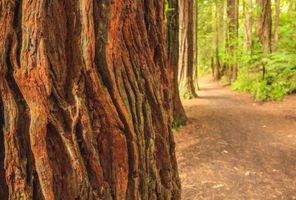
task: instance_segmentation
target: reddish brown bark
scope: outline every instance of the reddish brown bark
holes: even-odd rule
[[[193,29],[194,33],[193,43],[194,47],[194,62],[193,67],[194,65],[193,76],[193,81],[195,90],[199,90],[199,75],[198,70],[199,72],[198,51],[198,36],[199,38],[198,31],[198,25],[199,27],[198,20],[198,8],[199,10],[198,0],[195,0],[194,2],[194,6],[193,19],[194,25]]]
[[[252,54],[253,43],[252,39],[252,35],[253,19],[253,0],[247,0],[245,3],[245,26],[244,43],[244,48],[248,49],[251,53]]]
[[[234,0],[234,35],[235,33],[234,40],[234,65],[232,73],[232,80],[236,81],[238,74],[238,42],[239,22],[239,0]]]
[[[179,0],[180,6],[179,10],[180,16],[180,38],[179,57],[180,55],[179,64],[179,83],[180,95],[184,98],[189,99],[197,96],[194,85],[194,70],[196,70],[196,66],[194,66],[196,54],[195,52],[196,48],[194,44],[196,44],[195,40],[196,38],[195,25],[196,16],[197,12],[195,11],[196,7],[196,0],[191,1],[183,0]]]
[[[221,76],[221,70],[220,61],[219,52],[220,38],[219,38],[223,28],[223,26],[221,26],[221,24],[223,20],[223,9],[221,9],[221,7],[223,8],[223,2],[222,2],[216,0],[215,2],[216,6],[215,13],[215,27],[216,31],[215,46],[215,55],[216,61],[215,66],[216,70],[215,78],[216,80],[220,80]]]
[[[179,54],[178,49],[179,51],[179,14],[178,9],[179,7],[178,0],[168,0],[168,3],[171,9],[171,10],[167,12],[167,25],[166,29],[167,41],[168,65],[169,63],[169,72],[171,83],[171,91],[173,91],[172,96],[172,113],[173,121],[174,125],[185,123],[187,120],[186,114],[180,99],[179,91],[178,72]]]
[[[276,51],[278,46],[279,32],[280,15],[280,0],[275,0],[275,15],[274,30],[274,35],[273,46],[272,51]]]
[[[229,69],[228,70],[228,74],[229,82],[231,83],[232,81],[237,79],[238,69],[237,59],[238,43],[238,31],[239,25],[238,21],[239,13],[239,0],[227,0],[227,39],[226,43],[228,50],[227,50],[230,57],[228,65]]]
[[[178,177],[173,138],[171,130],[170,109],[170,97],[164,34],[164,2],[147,0],[135,1],[122,0],[110,1],[104,0],[100,1],[84,0],[74,1],[2,0],[0,6],[0,82],[1,106],[0,113],[4,118],[1,123],[0,139],[4,137],[4,145],[0,142],[0,147],[5,153],[0,162],[0,197],[14,199],[180,199],[180,182]]]
[[[271,11],[271,0],[257,0],[257,3],[259,7],[259,15],[257,18],[257,28],[256,32],[258,37],[259,37],[260,42],[262,43],[263,49],[264,54],[269,54],[271,51],[271,28],[272,24]]]
[[[215,74],[214,61],[214,57],[211,58],[211,63],[210,67],[211,67],[212,78],[215,78]]]

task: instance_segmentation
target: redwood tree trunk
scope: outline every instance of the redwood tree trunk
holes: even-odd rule
[[[64,199],[180,199],[180,182],[178,177],[170,115],[170,97],[164,34],[164,2],[147,0],[132,1],[126,0],[109,1],[105,0],[100,1],[84,0],[75,1],[61,0],[2,0],[0,6],[0,92],[0,117],[1,121],[0,142],[0,199]]]
[[[273,48],[272,47],[273,52],[277,50],[278,44],[279,34],[279,30],[280,14],[280,0],[275,0],[275,16],[274,29],[274,33]]]
[[[260,41],[262,43],[263,49],[264,54],[269,54],[271,51],[271,28],[272,24],[271,11],[271,0],[257,0],[257,3],[259,7],[259,15],[257,19],[257,29],[256,31]]]
[[[223,23],[219,20],[223,19],[223,9],[220,8],[222,7],[221,4],[224,3],[216,0],[215,2],[216,6],[215,13],[215,27],[216,31],[215,46],[215,53],[216,61],[215,65],[216,69],[215,72],[216,70],[215,78],[216,80],[220,80],[221,76],[221,68],[220,63],[219,50],[220,40],[219,36],[221,35],[222,30],[221,26],[222,27],[220,23]],[[221,16],[222,14],[222,18]]]
[[[227,49],[230,58],[229,59],[228,67],[229,67],[228,71],[228,75],[229,81],[230,83],[237,78],[238,68],[237,61],[237,57],[238,37],[238,23],[239,11],[238,7],[239,5],[239,1],[237,0],[227,0],[227,39],[226,43],[228,50]]]
[[[252,55],[253,42],[252,40],[252,36],[253,18],[253,0],[247,0],[245,4],[245,27],[244,44],[244,48],[248,49]]]
[[[233,0],[234,2],[234,34],[234,65],[232,75],[232,80],[236,81],[238,74],[238,41],[239,23],[239,0]]]
[[[193,82],[194,70],[196,70],[194,65],[195,61],[194,60],[196,56],[195,51],[196,50],[195,45],[194,39],[196,38],[195,22],[194,24],[196,18],[194,9],[196,9],[195,4],[195,0],[190,1],[184,0],[179,0],[179,4],[180,6],[179,10],[180,16],[180,38],[179,57],[180,55],[179,64],[179,81],[180,95],[185,98],[189,99],[197,96]]]
[[[181,124],[186,122],[187,120],[186,114],[180,99],[179,91],[178,72],[179,54],[178,49],[179,51],[179,14],[178,9],[179,7],[178,0],[168,0],[168,4],[171,9],[167,12],[167,28],[166,33],[167,37],[167,49],[169,69],[169,73],[171,82],[171,91],[173,92],[172,97],[172,110],[173,124],[177,125],[181,123]]]
[[[198,66],[199,62],[198,64],[198,36],[199,38],[198,31],[198,8],[199,10],[198,4],[198,0],[196,0],[192,2],[194,2],[193,19],[194,26],[193,28],[194,36],[193,40],[195,41],[193,42],[194,48],[194,62],[193,66],[194,66],[193,74],[193,78],[194,88],[195,90],[199,90],[199,82],[198,75],[199,77],[198,71],[199,67]]]

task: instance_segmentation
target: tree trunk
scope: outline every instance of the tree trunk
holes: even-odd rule
[[[252,36],[253,18],[253,0],[246,0],[245,9],[245,27],[244,44],[244,48],[246,49],[252,54],[253,43],[252,40]]]
[[[215,78],[215,74],[214,61],[214,57],[212,57],[211,60],[211,66],[210,64],[212,75],[213,80]]]
[[[279,30],[280,14],[280,0],[275,0],[275,17],[274,32],[273,50],[273,52],[277,51],[278,42],[279,36]]]
[[[238,37],[238,10],[239,4],[238,0],[227,0],[227,27],[227,43],[229,59],[228,67],[229,67],[228,71],[228,75],[229,83],[230,83],[234,80],[236,80],[238,71],[237,57]]]
[[[271,51],[271,27],[272,23],[271,12],[271,0],[257,0],[257,2],[259,9],[259,15],[257,19],[257,28],[256,32],[259,39],[262,44],[263,48],[263,53],[265,54],[269,54]]]
[[[65,199],[180,199],[180,182],[178,177],[170,115],[170,97],[164,34],[164,2],[145,0],[134,1],[120,0],[113,2],[106,0],[99,1],[83,0],[76,1],[56,0],[26,0],[22,1],[12,0],[3,0],[0,6],[0,39],[0,117],[1,121],[0,144],[1,153],[0,168],[0,199],[36,199],[40,200]]]
[[[180,124],[186,123],[187,119],[179,94],[178,72],[179,54],[178,49],[179,51],[179,27],[178,0],[168,0],[168,4],[171,9],[167,12],[167,31],[166,29],[167,37],[167,49],[169,69],[169,73],[171,82],[171,91],[173,91],[172,96],[172,110],[173,124]]]
[[[216,49],[216,73],[215,78],[216,80],[220,80],[221,78],[221,71],[220,73],[221,69],[220,71],[221,66],[220,68],[219,52],[219,48],[217,46]]]
[[[221,30],[221,26],[219,22],[221,19],[221,13],[220,14],[218,13],[222,11],[219,9],[221,5],[220,4],[222,3],[217,0],[215,2],[216,6],[215,15],[215,25],[216,33],[215,48],[216,66],[216,70],[215,78],[216,80],[220,80],[221,76],[220,62],[219,55],[219,49],[220,39],[219,37],[221,33],[220,30]]]
[[[194,18],[195,0],[191,1],[183,0],[179,0],[179,4],[180,6],[179,10],[180,16],[180,32],[179,36],[180,38],[179,57],[180,55],[179,64],[179,83],[180,95],[184,98],[189,99],[197,96],[194,85],[193,81],[194,69],[195,71],[194,62],[195,54],[194,49],[195,51],[194,44],[195,33],[194,26],[195,28],[194,22]]]
[[[239,23],[239,0],[234,0],[234,35],[234,65],[232,75],[232,79],[234,82],[237,78],[238,72],[238,41]]]
[[[198,0],[195,0],[194,3],[195,4],[194,7],[195,7],[194,12],[194,25],[195,25],[193,30],[195,34],[194,35],[194,50],[195,54],[194,61],[194,65],[193,78],[194,86],[195,90],[199,90],[198,75],[199,77],[198,71],[199,67],[198,66],[199,62],[198,64]]]

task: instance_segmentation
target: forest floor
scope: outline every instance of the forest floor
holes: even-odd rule
[[[202,200],[206,199],[213,200],[267,200],[271,199],[278,200],[296,200],[296,95],[291,95],[279,102],[258,103],[250,95],[231,91],[228,87],[224,87],[208,78],[203,78],[200,83],[201,90],[197,99],[184,101],[184,106],[190,121],[187,125],[179,129],[175,135],[179,173],[182,183],[182,200]]]

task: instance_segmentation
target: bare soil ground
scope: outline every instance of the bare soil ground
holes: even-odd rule
[[[280,102],[256,103],[250,95],[231,91],[207,78],[201,81],[201,90],[197,99],[183,101],[189,120],[189,124],[179,129],[175,136],[177,147],[177,156],[180,176],[182,181],[182,192],[183,200],[202,200],[206,199],[213,200],[272,200],[296,200],[296,95],[292,95]]]

